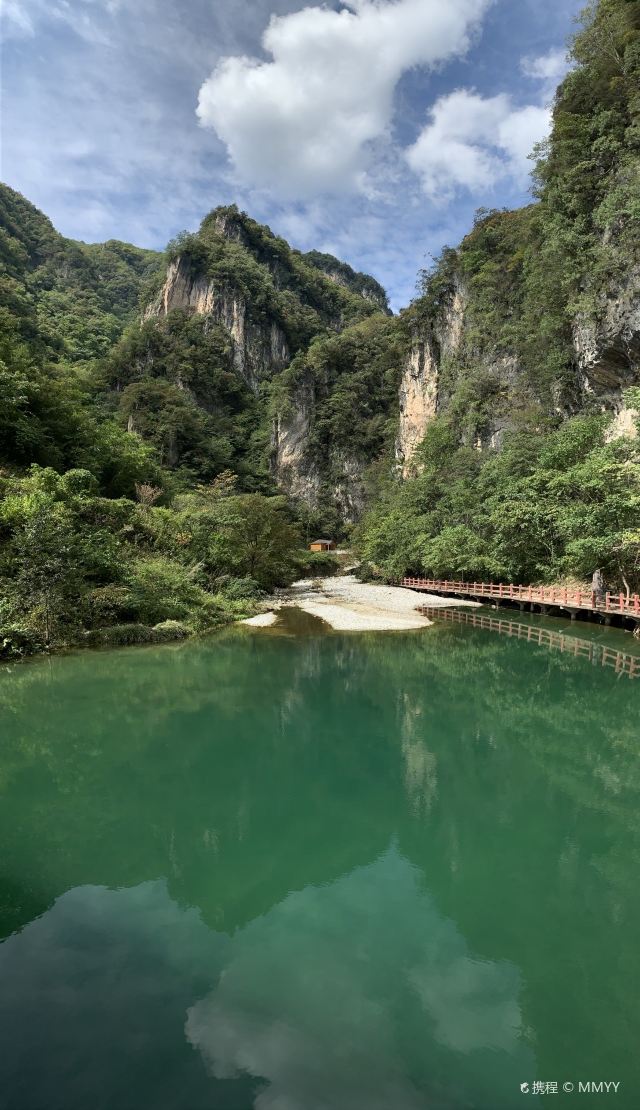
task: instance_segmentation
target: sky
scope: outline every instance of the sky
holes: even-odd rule
[[[328,251],[381,280],[395,309],[407,304],[415,293],[417,273],[446,245],[456,245],[471,226],[477,207],[513,207],[530,201],[530,150],[547,134],[554,89],[566,70],[566,42],[582,4],[579,0],[355,0],[305,4],[299,0],[2,0],[2,63],[1,177],[45,212],[64,235],[89,242],[116,238],[161,250],[178,231],[196,228],[205,214],[217,205],[235,203],[300,249]]]

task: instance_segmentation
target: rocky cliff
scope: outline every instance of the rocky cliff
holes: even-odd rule
[[[234,369],[253,392],[257,392],[261,381],[268,380],[285,368],[290,362],[289,346],[283,329],[276,320],[256,320],[253,316],[247,298],[239,291],[211,279],[197,270],[190,255],[180,255],[169,263],[165,280],[157,297],[145,310],[143,319],[165,316],[176,309],[204,317],[227,330],[232,343]]]
[[[134,378],[169,377],[181,394],[179,403],[220,412],[205,379],[210,376],[227,382],[230,370],[255,397],[251,428],[243,446],[239,441],[228,461],[242,470],[242,457],[250,443],[267,443],[259,460],[254,451],[251,467],[265,464],[278,487],[333,528],[358,518],[364,502],[363,474],[381,443],[380,433],[368,434],[371,414],[379,421],[392,410],[392,395],[385,389],[377,397],[364,389],[361,399],[348,393],[359,377],[353,366],[367,347],[375,364],[378,324],[392,324],[385,293],[376,281],[330,256],[313,252],[304,256],[232,206],[209,214],[196,236],[182,235],[171,247],[166,273],[143,313],[142,330],[147,337],[132,366]],[[139,407],[157,403],[157,392],[138,384],[128,422],[139,431],[146,426]],[[172,467],[185,460],[175,433],[163,449],[163,457]],[[160,335],[166,338],[165,346],[180,346],[181,360],[156,350]],[[118,378],[119,386],[130,399],[133,387]],[[348,396],[348,422],[345,426],[344,398]],[[202,374],[203,360],[212,368]]]
[[[403,476],[407,477],[411,472],[415,451],[424,437],[427,428],[446,399],[443,393],[441,378],[441,365],[456,354],[462,340],[466,297],[462,284],[457,281],[452,288],[441,311],[430,321],[419,318],[411,325],[411,344],[402,365],[398,399],[399,405],[399,422],[395,445],[395,458]]]
[[[625,391],[628,387],[636,385],[640,379],[640,266],[636,266],[602,298],[597,311],[590,317],[584,314],[576,319],[573,330],[573,339],[581,390],[586,397],[591,398],[604,408],[615,411],[615,419],[609,432],[610,438],[637,435],[637,419],[640,414],[637,407],[626,402]]]
[[[310,456],[309,443],[315,412],[315,398],[312,381],[307,380],[299,385],[293,394],[277,407],[272,420],[271,452],[270,465],[279,487],[295,500],[299,500],[314,509],[319,501],[321,478],[318,462]]]
[[[542,415],[563,419],[579,412],[600,412],[614,415],[607,433],[609,440],[621,436],[637,436],[638,407],[635,401],[630,405],[627,391],[640,383],[640,268],[632,265],[615,284],[584,298],[588,306],[568,316],[563,335],[557,337],[551,376],[540,379],[531,358],[541,350],[530,337],[524,338],[510,322],[514,317],[513,288],[496,303],[499,326],[479,327],[478,319],[484,308],[474,272],[469,280],[468,255],[476,246],[467,239],[455,256],[453,276],[449,273],[450,286],[435,308],[428,292],[412,307],[411,342],[403,362],[398,398],[399,422],[394,452],[399,470],[405,478],[415,469],[415,453],[436,415],[449,416],[459,427],[461,441],[480,450],[501,448],[505,432],[514,427],[524,412],[538,407]],[[501,223],[506,215],[498,213],[489,215],[488,222]],[[544,321],[534,322],[533,327],[543,329]]]

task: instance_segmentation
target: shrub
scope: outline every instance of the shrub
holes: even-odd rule
[[[309,577],[328,577],[337,573],[339,569],[339,562],[336,556],[329,552],[316,552],[304,551],[300,553],[297,561],[299,570],[302,575]]]
[[[160,643],[186,639],[191,635],[191,631],[189,627],[180,621],[168,620],[154,626],[153,631],[153,640]]]
[[[154,642],[154,630],[147,625],[139,623],[123,624],[93,629],[86,633],[86,644],[97,647],[113,647]]]
[[[257,599],[263,596],[264,592],[256,579],[249,577],[238,578],[230,577],[223,580],[219,587],[219,591],[222,596],[232,601],[241,601],[249,599]]]

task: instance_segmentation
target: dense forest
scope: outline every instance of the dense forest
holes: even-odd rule
[[[284,391],[283,375],[310,346],[356,329],[372,317],[388,322],[387,296],[377,282],[327,255],[304,256],[232,206],[209,214],[196,235],[181,234],[162,255],[117,242],[89,246],[64,239],[26,199],[5,186],[0,189],[1,222],[0,503],[0,652],[13,656],[70,645],[154,642],[179,638],[254,612],[262,593],[310,571],[333,571],[334,559],[306,551],[310,529],[323,525],[321,510],[302,510],[281,494],[270,461],[274,397]],[[155,311],[154,305],[176,260],[242,310],[247,333],[245,348],[234,339],[231,322],[181,306]],[[324,420],[330,424],[343,403],[339,389],[326,391]],[[271,359],[271,334],[281,335],[282,357]],[[356,365],[338,385],[342,388],[362,374]]]
[[[359,525],[358,538],[364,556],[391,577],[413,570],[439,576],[528,583],[590,578],[597,567],[616,590],[640,586],[640,449],[637,437],[640,397],[640,4],[631,0],[602,0],[585,11],[583,25],[572,44],[573,67],[556,94],[551,138],[539,151],[534,175],[536,202],[520,211],[479,211],[475,226],[458,249],[445,250],[431,270],[423,274],[421,294],[405,315],[416,336],[435,349],[437,404],[404,483],[386,476],[378,501]],[[458,299],[464,304],[458,342],[452,342]]]
[[[182,233],[160,254],[115,241],[91,245],[66,240],[23,196],[0,186],[0,654],[11,657],[78,644],[113,644],[177,639],[255,611],[262,593],[304,574],[326,571],[332,561],[307,554],[306,542],[314,531],[350,538],[371,571],[391,579],[407,572],[525,582],[588,579],[597,567],[617,589],[640,587],[640,372],[640,4],[635,0],[602,0],[588,9],[572,45],[573,66],[557,92],[551,138],[536,154],[533,204],[517,211],[480,211],[470,235],[423,273],[414,304],[394,318],[379,282],[325,253],[297,251],[232,205],[209,213],[196,233]],[[406,402],[407,384],[419,394],[418,418]],[[410,452],[405,426],[413,420]]]

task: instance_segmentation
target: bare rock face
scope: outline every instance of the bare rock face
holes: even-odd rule
[[[453,354],[458,350],[462,338],[464,323],[464,316],[466,305],[466,296],[462,285],[457,285],[455,289],[449,306],[444,315],[441,326],[437,331],[442,357]]]
[[[338,472],[339,476],[331,492],[335,505],[343,520],[350,525],[356,523],[363,513],[366,499],[363,478],[363,465],[356,459],[345,455],[334,459],[334,472]]]
[[[399,392],[400,423],[395,448],[396,460],[404,478],[414,470],[412,462],[416,449],[424,437],[428,426],[437,414],[439,406],[440,368],[443,358],[449,357],[457,351],[461,341],[464,322],[465,298],[463,288],[457,287],[453,292],[450,302],[433,331],[416,332],[407,360],[403,369]]]
[[[617,439],[624,438],[634,439],[638,438],[638,421],[640,418],[640,411],[634,408],[630,408],[623,405],[617,413],[612,423],[608,429],[605,437],[607,442],[611,442]]]
[[[364,464],[356,458],[332,451],[323,460],[333,477],[329,484],[309,446],[309,440],[315,413],[315,398],[312,381],[307,381],[300,384],[284,409],[276,414],[273,424],[271,466],[274,477],[279,487],[293,499],[304,503],[313,509],[318,506],[321,490],[324,497],[332,500],[342,519],[348,524],[353,524],[361,517],[365,503],[365,492],[363,480]]]
[[[412,459],[419,444],[424,437],[427,427],[437,413],[439,373],[439,359],[433,340],[428,337],[420,338],[416,336],[402,374],[399,395],[400,423],[395,448],[396,459],[404,477],[408,476],[412,469]]]
[[[619,412],[622,406],[622,390],[640,379],[640,267],[635,267],[628,275],[623,285],[609,295],[595,318],[580,317],[575,323],[573,337],[582,387],[587,394],[595,395],[602,403],[603,407]]]
[[[320,486],[320,477],[317,466],[311,463],[308,456],[308,441],[314,410],[314,396],[312,384],[307,382],[300,385],[290,400],[285,411],[278,412],[274,420],[272,435],[272,471],[278,486],[294,499],[304,501],[311,509],[317,506]]]
[[[204,316],[225,327],[232,339],[234,367],[239,375],[253,391],[257,391],[260,381],[270,378],[288,365],[290,358],[286,337],[275,321],[268,324],[257,323],[251,319],[246,300],[236,291],[214,284],[207,277],[194,272],[189,258],[181,256],[170,263],[164,284],[158,296],[145,312],[144,319],[166,315],[174,309],[181,309],[191,313]]]
[[[583,397],[595,400],[603,412],[614,413],[614,419],[608,433],[609,440],[624,436],[637,437],[638,430],[636,410],[625,405],[623,393],[628,387],[640,383],[640,266],[627,273],[623,283],[589,313],[576,319],[572,331],[579,390]],[[416,471],[415,453],[429,425],[439,412],[446,410],[449,399],[442,383],[442,367],[459,348],[464,335],[466,298],[463,287],[459,284],[436,320],[417,328],[403,369],[399,393],[400,419],[395,451],[398,468],[404,478]],[[501,384],[505,398],[517,395],[521,369],[515,356],[506,355],[484,363],[486,371]],[[511,426],[509,411],[501,411],[477,433],[470,445],[480,451],[501,449],[505,434]],[[570,415],[562,398],[557,397],[557,412]]]

